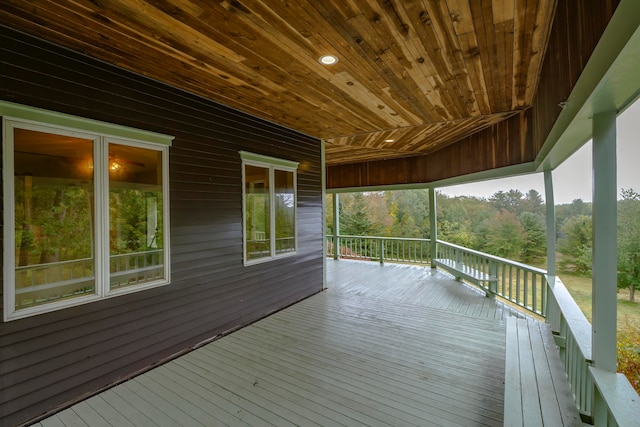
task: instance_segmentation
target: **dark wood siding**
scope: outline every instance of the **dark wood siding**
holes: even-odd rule
[[[532,141],[532,134],[528,124],[531,118],[529,109],[473,135],[428,155],[333,166],[327,167],[327,189],[404,184],[426,183],[477,172],[532,161],[535,157]]]
[[[604,0],[595,2],[591,0],[559,0],[557,6],[556,13],[544,61],[538,89],[533,105],[533,134],[537,152],[541,149],[561,111],[560,104],[567,100],[585,66],[619,3],[619,0]]]
[[[321,154],[320,141],[212,102],[0,26],[0,99],[122,125],[176,136],[170,152],[170,193],[172,281],[170,285],[24,319],[0,324],[0,425],[12,425],[34,417],[133,373],[202,341],[237,328],[321,290],[322,284],[322,227]],[[298,174],[298,225],[299,253],[295,256],[248,267],[242,265],[242,214],[240,149],[300,162]]]

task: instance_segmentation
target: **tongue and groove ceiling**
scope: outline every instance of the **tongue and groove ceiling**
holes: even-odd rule
[[[316,137],[326,139],[326,165],[334,165],[429,154],[510,117],[531,106],[537,86],[556,4],[555,0],[229,0],[221,1],[199,0],[1,0],[0,22],[78,51]],[[326,53],[338,56],[338,62],[330,66],[321,65],[317,59]]]

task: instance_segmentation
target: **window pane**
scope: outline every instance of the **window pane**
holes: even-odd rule
[[[269,193],[269,169],[267,168],[245,165],[245,206],[246,210],[245,215],[245,242],[246,260],[252,260],[271,256],[270,251],[270,216]]]
[[[164,279],[164,265],[162,181],[162,152],[143,148],[113,144],[109,144],[109,198],[110,286],[112,290]]]
[[[276,254],[295,251],[295,205],[294,182],[294,173],[280,170],[275,170],[275,200],[276,208],[275,212],[276,226]]]
[[[15,246],[15,310],[95,293],[95,285],[93,247],[93,140],[22,129],[14,129]]]

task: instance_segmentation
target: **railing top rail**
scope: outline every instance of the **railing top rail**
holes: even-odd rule
[[[542,275],[546,275],[547,271],[542,269],[525,264],[512,260],[496,256],[479,251],[471,249],[443,241],[437,240],[438,243],[443,245],[457,249],[476,255],[480,256],[499,262],[516,266],[521,269],[531,271]]]
[[[16,270],[30,270],[36,268],[47,268],[55,266],[84,262],[93,261],[93,258],[89,258],[73,259],[74,260],[59,261],[47,263],[35,264],[20,266],[15,267]]]
[[[62,261],[50,262],[51,263],[34,264],[23,266],[18,266],[14,268],[17,270],[31,270],[37,268],[47,268],[69,264],[93,261],[92,257],[85,258]],[[163,251],[163,249],[156,249],[147,251],[139,252],[135,252],[120,254],[114,254],[110,255],[110,259],[131,256],[145,255],[148,254],[159,253]]]
[[[373,236],[364,236],[344,235],[339,235],[336,237],[343,238],[355,238],[368,239],[377,240],[382,239],[386,240],[405,241],[413,241],[426,242],[430,242],[430,239],[420,238],[409,238],[395,237]],[[326,237],[330,238],[334,237],[333,235],[329,235]]]
[[[153,250],[137,252],[133,252],[118,254],[112,254],[111,253],[110,258],[122,257],[131,256],[146,255],[148,254],[159,253],[163,251],[163,249],[155,249]]]
[[[567,325],[575,339],[585,360],[592,361],[592,326],[567,289],[559,277],[555,276],[547,275],[547,281],[560,310],[566,321]]]

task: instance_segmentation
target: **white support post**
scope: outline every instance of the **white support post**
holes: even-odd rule
[[[592,287],[593,325],[592,354],[594,367],[616,373],[617,291],[617,192],[616,169],[616,111],[594,114],[593,121],[593,249]]]
[[[437,226],[436,203],[436,188],[429,188],[429,208],[430,230],[430,248],[431,264],[431,268],[437,268],[433,260],[437,257]]]
[[[321,173],[322,205],[322,221],[323,257],[323,270],[322,289],[327,290],[327,235],[326,212],[326,144],[324,138],[321,141]]]
[[[338,193],[333,193],[333,218],[334,224],[333,230],[334,258],[337,261],[340,257],[340,253],[339,230],[339,197]]]
[[[556,234],[555,215],[554,194],[552,174],[552,170],[544,170],[545,193],[546,213],[546,229],[547,251],[547,275],[556,276]]]

